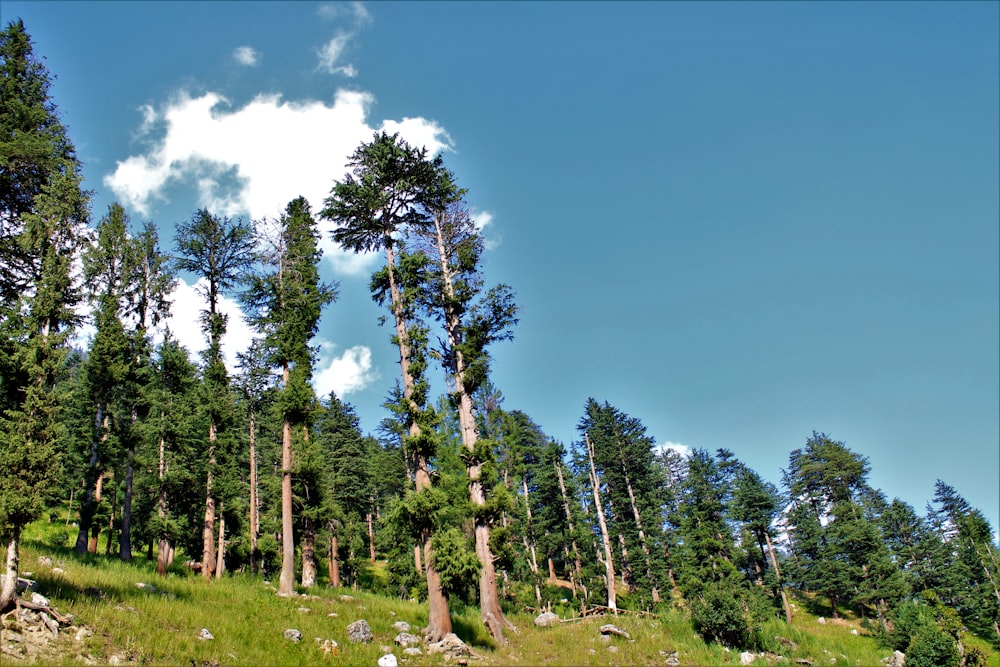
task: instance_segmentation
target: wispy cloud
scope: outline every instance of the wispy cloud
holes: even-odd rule
[[[501,244],[502,238],[498,236],[487,236],[486,229],[493,221],[494,216],[492,212],[473,209],[471,213],[472,222],[483,237],[484,246],[486,250],[492,250],[496,248]]]
[[[142,135],[146,150],[118,162],[114,171],[105,176],[104,182],[122,202],[141,215],[150,215],[157,203],[166,199],[165,190],[173,184],[188,184],[196,190],[197,205],[228,216],[243,212],[256,219],[279,215],[287,202],[301,194],[318,213],[335,180],[343,177],[348,158],[362,141],[369,141],[377,130],[397,132],[412,145],[425,146],[431,154],[450,149],[452,142],[445,129],[432,120],[405,117],[402,121],[386,120],[374,128],[367,119],[374,98],[370,93],[338,90],[332,104],[311,100],[290,103],[277,95],[260,95],[244,106],[233,109],[222,95],[210,91],[195,98],[183,91],[158,110],[150,105],[142,108]],[[349,255],[327,240],[330,226],[321,222],[324,256],[338,274],[365,275],[377,259],[371,255]]]
[[[685,444],[670,442],[669,441],[664,443],[660,443],[655,446],[655,451],[659,452],[668,449],[673,450],[685,458],[689,457],[691,453],[691,447]]]
[[[318,58],[317,68],[321,71],[353,78],[358,74],[356,67],[351,62],[345,62],[347,53],[354,39],[364,27],[370,24],[373,19],[363,2],[349,2],[347,3],[325,3],[320,5],[317,10],[318,15],[325,20],[338,21],[345,18],[347,25],[338,27],[331,39],[316,51]]]
[[[247,46],[239,46],[233,52],[233,57],[236,62],[245,66],[254,66],[258,64],[261,55],[254,48]]]
[[[316,52],[319,58],[318,69],[333,74],[340,74],[352,78],[357,75],[357,71],[352,64],[341,64],[342,58],[354,33],[339,32]]]

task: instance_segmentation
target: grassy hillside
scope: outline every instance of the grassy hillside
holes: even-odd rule
[[[446,664],[440,655],[407,657],[393,643],[395,621],[408,621],[416,635],[426,622],[426,606],[346,589],[314,588],[294,598],[277,598],[272,585],[240,574],[209,583],[178,568],[163,579],[156,576],[153,563],[140,556],[127,565],[111,558],[74,555],[61,525],[38,524],[27,533],[21,569],[32,573],[40,591],[60,613],[74,615],[74,625],[45,647],[34,660],[48,664],[291,665],[324,664],[375,666],[385,647],[390,647],[403,665]],[[474,607],[454,613],[455,632],[478,654],[468,664],[497,665],[664,665],[673,652],[681,665],[740,664],[740,653],[702,642],[680,610],[658,617],[628,615],[571,620],[572,610],[555,610],[567,621],[550,628],[535,628],[532,613],[513,614],[512,619],[520,630],[506,646],[493,645]],[[814,601],[799,598],[792,627],[776,620],[767,628],[767,636],[781,636],[775,650],[793,664],[802,659],[816,665],[876,665],[890,653],[866,635],[857,619],[821,623],[809,610]],[[351,644],[347,638],[347,625],[359,619],[368,620],[375,638],[370,644]],[[633,638],[603,637],[598,629],[603,623],[613,623]],[[989,656],[989,666],[1000,667],[1000,658],[984,642],[968,638]],[[25,633],[7,616],[0,644],[7,646],[10,632]],[[298,643],[285,638],[285,629],[297,629],[303,636]],[[334,640],[338,645],[334,653],[323,652],[322,640]],[[777,662],[775,656],[757,656],[755,665]],[[0,657],[4,665],[24,662],[4,653]],[[203,627],[215,638],[199,639]]]

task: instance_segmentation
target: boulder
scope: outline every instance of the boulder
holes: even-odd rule
[[[378,661],[378,667],[398,667],[398,661],[395,655],[390,653],[385,655],[381,656]]]
[[[322,641],[320,645],[320,650],[326,655],[334,655],[338,653],[339,649],[338,643],[334,640],[331,639],[327,639]]]
[[[349,641],[353,643],[369,643],[374,639],[370,626],[366,620],[362,619],[349,624],[346,629]]]
[[[406,633],[410,632],[411,628],[410,624],[404,621],[397,621],[392,624],[392,628],[396,630],[397,632]]]
[[[755,655],[751,652],[745,651],[740,654],[740,665],[752,665],[755,659]]]
[[[471,651],[468,647],[458,636],[453,633],[448,633],[438,642],[427,644],[427,650],[429,654],[441,653],[446,657],[462,657],[471,655]]]
[[[539,627],[547,627],[560,624],[560,619],[558,615],[552,612],[543,612],[534,619],[534,624]]]
[[[818,618],[817,621],[820,624],[826,624],[826,620],[824,616],[823,618],[822,616]]]
[[[394,643],[403,647],[418,646],[422,643],[422,640],[417,636],[407,632],[400,632],[394,639]]]
[[[45,607],[49,607],[49,600],[44,596],[36,592],[32,592],[31,597],[31,602]]]
[[[421,649],[417,647],[408,647],[403,649],[404,655],[411,656],[418,656],[422,655]]]
[[[214,640],[214,635],[206,628],[202,628],[199,632],[199,640]]]
[[[302,634],[299,630],[292,628],[285,630],[283,634],[284,638],[294,642],[298,642],[302,639]]]

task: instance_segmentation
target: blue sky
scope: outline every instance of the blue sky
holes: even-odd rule
[[[997,2],[789,3],[601,3],[22,2],[7,0],[0,8],[4,22],[20,16],[56,79],[52,91],[84,164],[95,220],[118,198],[137,220],[155,220],[165,239],[200,206],[256,217],[276,214],[293,196],[306,195],[317,211],[354,146],[384,128],[440,151],[468,193],[489,241],[487,279],[512,285],[522,310],[514,341],[496,346],[493,380],[506,396],[505,408],[524,410],[550,435],[568,444],[589,395],[641,419],[659,443],[730,450],[772,481],[815,428],[871,458],[871,483],[923,510],[937,478],[945,479],[1000,527],[1000,8]],[[345,257],[329,245],[323,273],[340,282],[340,299],[323,315],[318,383],[354,404],[369,431],[384,414],[380,405],[398,373],[395,354],[366,289],[376,258]],[[198,305],[186,283],[178,294],[174,327],[197,345],[193,324]],[[230,349],[241,347],[247,331],[232,326]]]

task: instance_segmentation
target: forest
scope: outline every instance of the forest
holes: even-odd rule
[[[884,646],[907,653],[906,665],[980,665],[986,656],[965,641],[970,633],[1000,648],[1000,553],[989,520],[942,479],[925,508],[917,509],[871,486],[869,459],[824,432],[812,432],[790,453],[778,487],[726,449],[681,453],[658,446],[641,421],[596,396],[582,404],[573,443],[547,437],[527,411],[509,407],[490,377],[492,346],[513,343],[519,312],[511,287],[487,284],[482,269],[484,241],[472,218],[466,192],[441,158],[385,132],[356,148],[344,174],[330,174],[330,194],[316,212],[303,197],[289,201],[278,219],[248,221],[198,209],[166,239],[153,222],[135,222],[120,203],[92,213],[74,145],[49,93],[51,77],[20,20],[0,33],[0,532],[6,552],[0,614],[16,605],[22,534],[34,521],[65,522],[75,553],[153,561],[160,576],[187,570],[211,582],[240,573],[276,582],[278,597],[318,586],[354,588],[427,605],[426,640],[438,641],[453,631],[453,609],[476,607],[482,624],[499,645],[516,630],[512,612],[559,608],[620,614],[681,610],[703,640],[736,649],[774,651],[774,638],[760,631],[766,621],[792,619],[791,591],[817,597],[831,618],[856,614]],[[376,433],[364,433],[353,407],[336,395],[317,396],[311,384],[320,314],[335,306],[339,286],[320,280],[319,220],[334,223],[333,240],[347,250],[385,255],[370,282],[371,296],[384,310],[381,326],[399,353],[399,373]],[[199,278],[205,351],[195,358],[163,326],[179,275]],[[221,350],[229,322],[218,306],[223,295],[237,297],[257,337],[243,342],[237,367],[227,367]],[[81,344],[84,323],[94,332]]]

